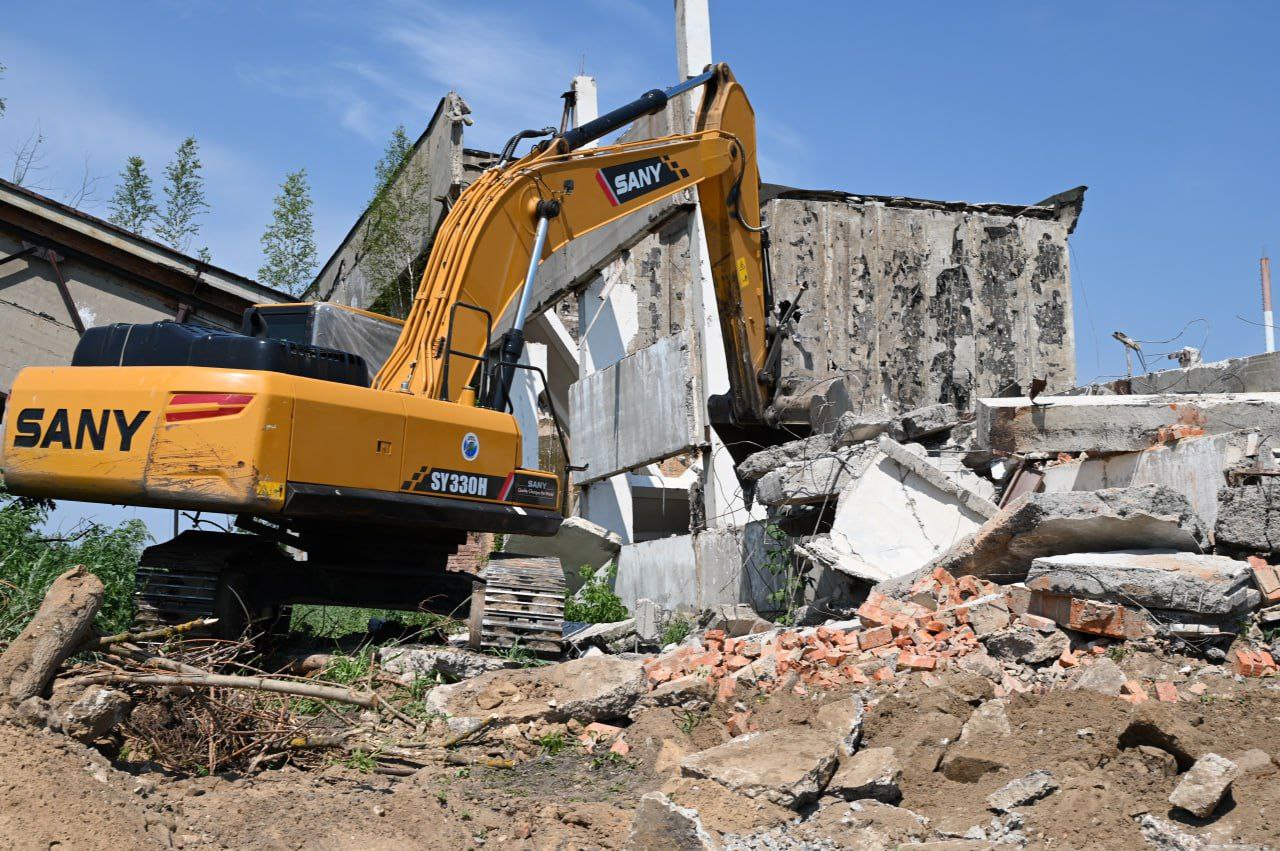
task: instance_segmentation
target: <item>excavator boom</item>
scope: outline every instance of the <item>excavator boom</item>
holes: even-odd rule
[[[728,362],[735,417],[753,422],[762,420],[770,388],[760,380],[766,353],[766,293],[762,267],[754,115],[744,92],[725,65],[717,65],[703,75],[664,93],[655,89],[633,103],[546,143],[521,159],[485,173],[464,193],[437,232],[430,258],[399,341],[373,383],[378,388],[457,402],[476,376],[476,364],[488,350],[494,323],[510,312],[521,332],[536,264],[568,242],[642,208],[690,188],[698,191]],[[580,146],[645,113],[661,110],[671,96],[703,82],[707,87],[694,132],[584,150]],[[495,386],[481,396],[481,404],[505,408],[504,386]],[[518,358],[522,339],[505,339],[503,360]]]

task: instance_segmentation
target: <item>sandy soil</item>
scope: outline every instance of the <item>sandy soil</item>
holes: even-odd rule
[[[624,760],[599,759],[576,748],[527,760],[512,770],[431,766],[405,778],[362,773],[336,765],[312,773],[288,768],[242,778],[228,776],[178,779],[155,773],[131,774],[115,769],[101,753],[54,733],[0,724],[0,845],[19,849],[182,848],[448,849],[463,848],[618,848],[625,842],[636,803],[644,792],[663,788],[677,803],[697,808],[709,829],[741,834],[794,819],[794,813],[766,802],[739,797],[714,783],[678,778],[678,757],[729,739],[724,723],[731,706],[696,715],[669,708],[645,710],[626,732],[634,751]],[[1149,812],[1214,841],[1274,844],[1280,832],[1280,691],[1269,681],[1244,681],[1213,673],[1200,678],[1210,687],[1206,695],[1177,704],[1130,705],[1118,699],[1072,690],[1013,697],[1006,708],[1012,734],[952,742],[984,691],[972,678],[956,678],[929,689],[914,677],[883,686],[883,698],[866,718],[865,746],[893,746],[904,769],[902,806],[928,819],[929,827],[957,834],[992,821],[984,798],[1005,783],[1038,768],[1053,771],[1061,790],[1022,811],[1030,848],[1112,849],[1145,847],[1136,819]],[[1173,759],[1133,738],[1134,720],[1140,716],[1172,730],[1193,754],[1211,750],[1233,759],[1252,748],[1264,750],[1271,760],[1253,759],[1235,783],[1232,798],[1211,821],[1199,822],[1173,812],[1166,799],[1177,781]],[[808,721],[835,692],[804,697],[781,693],[745,698],[762,730]],[[839,847],[857,847],[840,817],[848,805],[823,799],[811,821],[810,833]],[[959,749],[994,766],[970,782],[957,782],[938,770],[942,757]],[[1178,661],[1130,658],[1125,669],[1171,672]]]

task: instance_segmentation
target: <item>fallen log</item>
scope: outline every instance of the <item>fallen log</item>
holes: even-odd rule
[[[92,622],[103,601],[104,588],[100,580],[81,565],[66,571],[52,583],[35,615],[19,635],[0,656],[0,695],[16,705],[30,698],[44,694],[60,665],[80,647],[89,636]]]
[[[375,696],[372,692],[366,693],[356,692],[345,688],[261,677],[209,674],[140,674],[125,672],[104,672],[80,678],[79,683],[100,683],[107,682],[145,685],[248,689],[347,703],[367,708],[374,708]]]

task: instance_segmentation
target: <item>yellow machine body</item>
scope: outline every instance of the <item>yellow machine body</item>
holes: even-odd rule
[[[21,494],[270,517],[284,513],[290,496],[302,486],[336,500],[370,492],[420,496],[550,510],[560,509],[557,476],[520,468],[521,440],[514,418],[509,414],[426,398],[270,372],[187,367],[42,367],[23,370],[12,391],[6,432],[5,477],[7,487]]]

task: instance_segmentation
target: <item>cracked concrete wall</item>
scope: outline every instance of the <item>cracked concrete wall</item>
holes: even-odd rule
[[[805,197],[802,192],[768,201],[765,213],[771,229],[771,253],[777,301],[794,298],[802,281],[811,285],[800,301],[802,318],[783,346],[782,393],[799,393],[822,380],[847,371],[860,378],[864,404],[874,405],[882,395],[906,408],[947,401],[969,410],[975,398],[1007,394],[1014,383],[1025,389],[1033,377],[1047,377],[1050,389],[1071,387],[1074,382],[1074,348],[1067,237],[1080,208],[1061,216],[1043,213],[1035,217],[955,205],[897,206],[852,196],[839,199]]]

